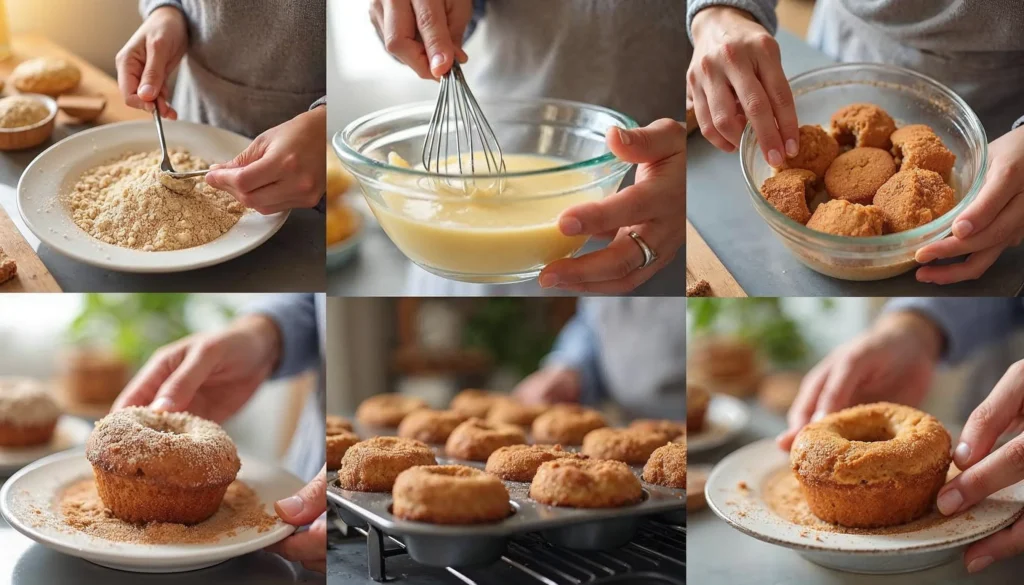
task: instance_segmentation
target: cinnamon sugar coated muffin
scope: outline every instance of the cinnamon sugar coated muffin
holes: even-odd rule
[[[660,447],[652,453],[643,470],[643,479],[649,483],[666,487],[681,489],[686,489],[687,450],[685,442],[673,442]]]
[[[405,396],[398,394],[379,394],[365,399],[357,408],[356,417],[359,422],[365,425],[373,427],[397,427],[405,417],[413,411],[428,408],[427,403],[419,398]]]
[[[98,421],[86,444],[86,455],[94,470],[97,490],[104,504],[114,516],[129,522],[169,522],[194,525],[212,516],[218,509],[228,487],[234,480],[241,466],[234,443],[218,424],[184,412],[158,412],[142,407],[130,407],[110,414]]]
[[[14,377],[0,377],[0,447],[24,447],[44,444],[50,442],[61,411],[49,392],[47,387],[34,379]]]
[[[455,396],[451,402],[449,408],[468,417],[475,417],[485,419],[492,405],[504,395],[479,389],[465,389]]]
[[[666,443],[667,439],[662,433],[640,429],[599,428],[588,433],[583,440],[581,452],[594,459],[603,459],[620,461],[630,464],[644,464],[655,450]]]
[[[686,426],[689,431],[699,433],[704,429],[706,414],[711,398],[710,393],[702,386],[694,384],[686,384],[687,413]]]
[[[886,233],[903,232],[931,222],[950,211],[955,205],[954,191],[947,185],[939,174],[933,171],[920,169],[908,169],[896,173],[878,190],[874,202],[884,217]]]
[[[806,224],[811,215],[808,204],[813,195],[812,188],[818,177],[810,171],[801,169],[787,169],[767,178],[762,185],[760,191],[763,197],[780,212],[799,224]]]
[[[547,505],[580,508],[615,508],[639,502],[643,497],[643,489],[639,481],[626,464],[618,461],[561,459],[544,463],[539,467],[530,487],[529,495],[534,500]]]
[[[587,433],[593,430],[607,426],[607,421],[598,411],[576,405],[561,404],[553,406],[547,411],[535,419],[532,428],[533,439],[538,442],[554,443],[569,445],[580,445]]]
[[[588,459],[586,455],[565,450],[559,445],[530,445],[523,444],[501,447],[489,456],[486,465],[486,472],[508,481],[527,482],[531,481],[540,465],[546,462],[564,458],[575,459]]]
[[[863,205],[839,199],[819,204],[806,227],[820,232],[849,237],[862,237],[879,236],[883,234],[884,216],[878,208],[872,205]]]
[[[333,434],[327,435],[326,440],[326,468],[329,470],[336,470],[340,468],[342,459],[349,448],[359,442],[359,437],[354,433],[347,431],[341,431]]]
[[[433,453],[427,445],[419,441],[397,437],[375,437],[356,444],[349,448],[343,457],[338,472],[338,482],[340,487],[347,490],[371,492],[389,492],[399,474],[406,469],[419,465],[436,465],[437,463]]]
[[[526,443],[526,435],[519,426],[502,423],[490,423],[478,418],[470,418],[455,428],[449,437],[445,445],[445,454],[450,457],[472,461],[487,461],[488,457],[500,447]]]
[[[454,411],[442,411],[427,409],[423,409],[412,412],[404,418],[398,428],[398,436],[405,438],[413,439],[430,444],[444,444],[454,429],[466,420],[466,416]]]
[[[839,145],[835,138],[819,126],[815,125],[804,125],[799,127],[799,149],[797,155],[791,158],[785,159],[781,169],[804,169],[811,172],[819,179],[823,177],[825,172],[839,153]]]

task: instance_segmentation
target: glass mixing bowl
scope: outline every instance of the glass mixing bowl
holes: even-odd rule
[[[844,105],[860,102],[876,104],[887,111],[899,126],[922,123],[931,126],[957,158],[950,180],[957,202],[952,210],[932,222],[904,232],[861,238],[831,235],[813,230],[792,220],[777,210],[760,195],[760,185],[773,173],[759,149],[752,127],[748,124],[742,136],[740,146],[742,171],[755,208],[791,252],[810,269],[835,278],[862,281],[886,279],[906,272],[917,266],[914,256],[917,250],[950,234],[953,221],[976,196],[981,187],[987,162],[987,138],[983,127],[977,116],[963,100],[951,90],[933,79],[904,68],[877,64],[854,63],[826,67],[806,72],[790,79],[800,124],[819,124],[828,130],[831,115]]]
[[[502,184],[528,186],[511,195],[509,190],[483,197],[470,197],[458,191],[438,189],[438,182],[458,183],[464,176],[426,173],[420,164],[421,147],[435,106],[433,102],[394,107],[359,118],[333,137],[333,145],[344,166],[356,177],[371,208],[386,233],[405,255],[428,271],[452,280],[481,283],[506,283],[534,279],[548,263],[576,254],[588,240],[585,236],[570,237],[562,235],[557,226],[558,214],[577,203],[600,199],[616,191],[631,165],[616,158],[607,148],[605,139],[610,127],[637,128],[637,123],[627,116],[603,107],[561,100],[543,99],[525,101],[499,100],[480,103],[506,155],[524,155],[557,159],[563,162],[546,169],[501,174]],[[412,164],[414,168],[388,163],[391,152]],[[491,184],[499,179],[498,175],[474,175],[474,181]]]

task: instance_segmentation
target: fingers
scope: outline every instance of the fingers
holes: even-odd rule
[[[160,387],[183,360],[187,346],[181,342],[160,348],[146,363],[124,388],[111,407],[112,412],[131,406],[147,406],[151,404]]]
[[[916,271],[916,279],[920,282],[943,285],[978,279],[994,264],[1005,249],[1006,245],[1001,245],[973,253],[964,261],[953,264],[929,266],[923,266]],[[949,238],[945,242],[955,239]]]
[[[842,357],[835,361],[823,386],[813,415],[811,420],[815,420],[835,411],[843,409],[851,404],[854,392],[862,381],[868,370],[862,362],[860,348],[854,347]]]
[[[196,341],[188,346],[183,360],[170,374],[160,386],[151,405],[152,409],[167,411],[180,411],[186,409],[202,384],[207,380],[219,362],[219,355],[214,346],[204,341]]]
[[[959,443],[954,450],[954,461],[960,469],[968,469],[988,455],[1000,436],[1010,428],[1024,412],[1024,360],[1011,366],[985,399],[971,414],[961,434]]]
[[[772,108],[773,114],[783,141],[786,157],[794,157],[799,151],[799,127],[792,90],[781,66],[781,56],[779,46],[776,40],[771,37],[763,37],[761,41],[767,58],[763,58],[758,61],[760,77]]]
[[[383,0],[383,40],[387,51],[412,69],[420,77],[424,79],[433,79],[427,54],[422,43],[417,40],[417,29],[416,16],[409,0]]]
[[[327,538],[326,519],[319,519],[310,526],[308,530],[297,533],[264,549],[270,552],[275,553],[291,561],[302,563],[305,568],[322,573],[326,571],[326,554]]]
[[[588,282],[614,281],[627,277],[642,266],[644,259],[643,252],[630,236],[616,237],[606,248],[574,258],[558,260],[545,267],[539,277],[539,283],[544,289],[560,285],[573,285]]]
[[[972,573],[978,573],[986,568],[996,561],[1013,557],[1024,554],[1024,519],[1019,519],[1011,527],[998,532],[969,546],[965,552],[964,561],[968,571]]]
[[[607,142],[610,149],[615,155],[626,162],[638,164],[647,163],[656,163],[686,152],[686,130],[683,124],[671,119],[664,118],[656,121],[643,128],[628,130],[620,128],[616,128],[608,134]]]
[[[326,511],[326,467],[324,466],[313,480],[301,489],[297,494],[275,502],[275,510],[282,520],[290,524],[300,526],[310,523]]]
[[[946,484],[940,491],[937,498],[937,506],[944,515],[955,514],[971,507],[1003,488],[1024,480],[1024,436],[1018,436],[968,469]]]
[[[429,59],[430,71],[435,78],[439,79],[450,70],[454,61],[456,49],[452,33],[449,27],[448,18],[445,7],[445,0],[412,0],[416,16],[417,26]]]
[[[986,180],[974,201],[958,216],[953,225],[953,234],[959,239],[965,239],[974,234],[978,234],[982,232],[996,221],[1003,211],[1013,199],[1022,199],[1019,195],[1022,191],[1021,179],[1017,176],[1020,172],[1012,166],[994,166],[986,176]]]
[[[776,439],[777,444],[785,451],[789,450],[796,435],[810,420],[817,407],[819,396],[828,378],[833,358],[828,356],[813,368],[802,380],[798,394],[787,414],[788,429]]]
[[[707,100],[702,88],[698,87],[694,93],[693,100],[694,112],[700,129],[703,136],[717,148],[725,152],[731,153],[735,150],[734,146],[718,132],[714,125]]]
[[[250,192],[275,181],[278,175],[278,170],[266,155],[267,146],[264,141],[257,139],[245,150],[234,159],[224,164],[211,166],[211,170],[205,177],[205,182],[212,187],[230,192],[234,194]]]
[[[739,146],[741,135],[747,121],[740,117],[744,113],[737,105],[737,98],[732,85],[720,69],[716,67],[705,70],[705,90],[712,123],[718,131],[729,143],[734,148]]]
[[[561,214],[558,221],[560,231],[566,236],[587,235],[596,235],[617,230],[622,227],[641,224],[657,219],[668,219],[677,215],[682,217],[685,206],[685,184],[672,184],[676,179],[659,177],[655,179],[642,181],[598,201],[581,204],[568,209]],[[685,158],[680,156],[677,163],[685,166]]]
[[[744,113],[755,131],[762,152],[769,164],[774,167],[781,167],[784,162],[784,144],[776,123],[772,106],[762,84],[751,67],[730,70],[729,79],[735,89],[736,95]],[[735,139],[729,137],[735,146],[739,146],[743,126],[736,130]],[[773,41],[770,36],[765,34],[765,38]]]

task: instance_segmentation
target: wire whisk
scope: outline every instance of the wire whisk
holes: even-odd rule
[[[450,175],[465,175],[462,179],[448,178],[440,180],[446,188],[469,195],[481,191],[501,191],[505,181],[500,177],[482,184],[472,176],[505,174],[506,168],[501,148],[496,135],[469,87],[460,65],[456,62],[449,72],[441,78],[438,97],[423,144],[421,156],[424,169],[435,174]]]

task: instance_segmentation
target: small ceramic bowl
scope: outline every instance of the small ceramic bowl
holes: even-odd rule
[[[17,94],[23,97],[34,99],[46,105],[49,111],[48,117],[30,126],[15,128],[0,128],[0,151],[10,151],[28,149],[39,145],[49,139],[53,131],[58,108],[54,99],[48,96],[40,94]]]

